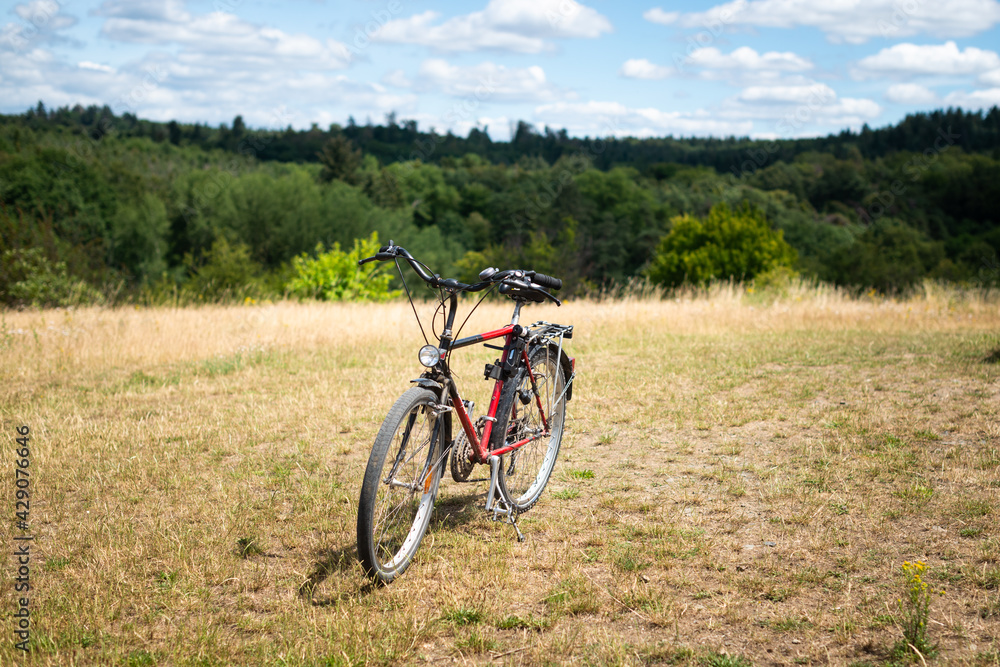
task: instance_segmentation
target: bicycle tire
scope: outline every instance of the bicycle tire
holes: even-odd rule
[[[496,425],[504,435],[505,443],[516,442],[544,430],[536,396],[545,409],[549,426],[549,437],[541,437],[502,457],[497,479],[501,496],[512,504],[514,510],[519,513],[527,512],[535,505],[543,492],[551,475],[560,446],[565,419],[566,397],[564,392],[565,378],[555,350],[548,346],[538,346],[528,354],[537,392],[533,388],[528,368],[522,363],[515,375],[503,388],[498,408]]]
[[[431,390],[414,387],[405,392],[390,409],[375,439],[364,477],[359,502],[357,532],[359,559],[367,575],[378,583],[387,584],[403,573],[411,564],[428,527],[444,467],[438,457],[445,420],[434,417],[431,406],[437,403],[437,396]]]

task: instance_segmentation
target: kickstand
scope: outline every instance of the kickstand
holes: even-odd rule
[[[490,486],[487,494],[486,511],[492,513],[491,519],[495,521],[504,519],[515,528],[519,542],[525,542],[526,538],[517,524],[517,514],[513,507],[501,499],[497,487],[498,472],[500,465],[500,458],[492,454],[489,458],[490,470]]]

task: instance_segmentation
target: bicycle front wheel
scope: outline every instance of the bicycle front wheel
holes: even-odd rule
[[[529,353],[530,369],[522,365],[513,378],[505,384],[499,405],[497,414],[505,417],[505,444],[512,444],[530,438],[529,442],[503,457],[498,475],[498,483],[503,497],[509,501],[517,512],[525,512],[535,505],[545,488],[552,472],[561,442],[565,417],[566,399],[564,390],[565,378],[554,349],[544,345]]]
[[[437,397],[431,390],[412,387],[400,397],[390,410],[376,437],[364,477],[359,504],[357,531],[359,559],[369,577],[380,583],[389,583],[404,572],[411,564],[428,526],[443,470],[440,460],[443,420],[435,417],[432,407],[437,403]]]

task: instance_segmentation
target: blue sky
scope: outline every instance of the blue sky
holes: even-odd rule
[[[521,0],[416,3],[408,0],[317,1],[195,0],[136,1],[32,0],[0,5],[0,113],[19,113],[41,100],[48,106],[103,104],[150,119],[228,123],[239,113],[251,127],[308,127],[312,124],[383,122],[387,113],[418,121],[420,127],[466,134],[473,127],[486,127],[494,140],[505,140],[518,119],[583,136],[722,136],[785,137],[822,135],[867,124],[876,127],[894,123],[910,112],[952,106],[981,110],[1000,103],[1000,0],[739,0],[724,3]]]

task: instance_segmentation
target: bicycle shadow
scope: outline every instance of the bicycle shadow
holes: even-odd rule
[[[446,530],[453,530],[464,526],[484,515],[485,498],[486,490],[477,488],[460,495],[454,495],[438,499],[435,506],[433,519],[430,529],[435,531]]]
[[[347,590],[342,591],[337,595],[324,598],[315,598],[314,594],[316,590],[322,583],[335,574],[347,575],[353,571],[360,573],[360,567],[357,555],[357,547],[354,543],[337,549],[328,549],[320,550],[309,574],[304,582],[298,587],[298,594],[315,606],[333,606],[339,602],[354,599],[358,593],[365,595],[375,590],[376,586],[370,581],[360,585],[359,589],[354,593]]]
[[[318,551],[312,568],[305,581],[298,587],[298,594],[315,606],[333,606],[341,602],[357,599],[358,595],[367,595],[382,587],[370,581],[360,582],[358,588],[353,590],[342,590],[335,595],[324,597],[314,597],[315,592],[326,580],[335,575],[349,577],[353,574],[363,576],[357,555],[357,545],[353,543],[334,549],[322,549]],[[437,532],[455,530],[469,524],[482,515],[485,502],[485,489],[471,489],[466,493],[439,498],[435,507],[433,520],[427,532]]]

